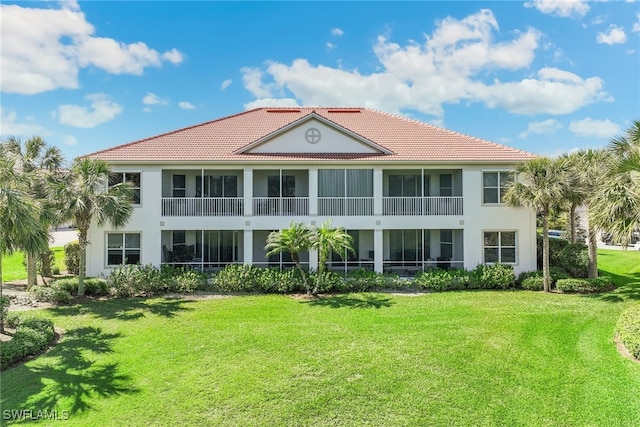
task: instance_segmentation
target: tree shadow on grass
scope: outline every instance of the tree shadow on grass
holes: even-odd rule
[[[48,310],[58,316],[73,316],[81,314],[91,314],[97,317],[107,320],[113,319],[126,321],[139,319],[144,317],[148,314],[169,318],[176,316],[178,313],[193,309],[187,306],[196,301],[192,300],[171,298],[157,299],[130,298],[126,299],[120,299],[89,301],[71,306],[54,307]]]
[[[391,307],[394,303],[391,298],[373,294],[366,294],[351,295],[338,295],[322,297],[303,302],[312,306],[318,306],[334,308],[369,309],[379,309],[385,307]]]
[[[593,294],[587,296],[590,298],[598,299],[602,301],[618,303],[619,302],[623,302],[629,300],[640,301],[640,281],[635,283],[629,283],[614,290],[606,293],[598,294]]]
[[[112,353],[112,342],[121,335],[104,333],[100,328],[84,327],[68,331],[60,343],[49,352],[32,363],[25,364],[3,373],[2,392],[2,405],[4,409],[11,410],[54,411],[67,411],[70,417],[91,408],[89,403],[92,399],[136,393],[137,389],[131,385],[131,377],[120,372],[118,364],[112,362],[98,363],[94,360],[102,354]]]

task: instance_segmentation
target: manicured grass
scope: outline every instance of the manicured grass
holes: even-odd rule
[[[628,249],[627,251],[598,249],[598,267],[600,271],[612,277],[616,285],[621,286],[629,284],[635,284],[640,285],[640,251]]]
[[[415,297],[380,294],[356,294],[331,297],[309,302],[285,296],[244,296],[210,300],[140,299],[97,301],[40,312],[66,331],[64,340],[44,356],[1,374],[2,409],[70,410],[67,425],[134,426],[163,425],[404,425],[640,426],[640,365],[618,355],[613,340],[614,326],[620,314],[639,294],[618,294],[615,299],[521,291],[468,291],[427,294]]]
[[[24,255],[23,252],[16,252],[9,256],[3,254],[2,261],[2,280],[6,282],[16,280],[22,280],[27,278],[26,268],[23,264]],[[66,267],[64,263],[64,247],[52,247],[51,249],[55,255],[55,265],[62,271],[66,270]]]

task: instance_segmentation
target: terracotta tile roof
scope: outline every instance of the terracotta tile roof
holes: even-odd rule
[[[343,160],[373,162],[383,161],[396,162],[418,161],[441,162],[461,161],[466,162],[483,161],[509,162],[526,160],[536,156],[531,153],[455,132],[404,117],[366,108],[336,108],[302,107],[298,108],[260,108],[181,129],[89,154],[87,156],[115,162],[198,162],[202,161],[263,162],[328,161]],[[314,112],[318,115],[368,140],[389,150],[393,154],[306,154],[288,153],[266,154],[235,153],[244,147]]]

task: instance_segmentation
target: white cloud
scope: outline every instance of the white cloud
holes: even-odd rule
[[[179,51],[175,48],[174,48],[169,51],[165,52],[161,55],[161,58],[170,62],[174,64],[178,64],[184,61],[184,54]]]
[[[59,120],[61,124],[67,125],[80,128],[93,128],[101,124],[112,120],[123,111],[123,107],[115,102],[111,101],[107,95],[102,93],[94,93],[84,97],[92,102],[89,108],[77,105],[61,105],[59,108]]]
[[[77,145],[77,140],[74,136],[66,134],[67,135],[64,135],[62,139],[64,144],[66,145],[73,146]]]
[[[533,0],[525,3],[525,7],[534,7],[544,14],[550,14],[561,17],[583,17],[589,12],[590,8],[586,0]]]
[[[59,3],[61,7],[61,8],[70,10],[75,11],[79,11],[80,9],[79,5],[76,0],[60,0]]]
[[[636,16],[638,20],[639,21],[634,23],[632,28],[632,32],[640,32],[640,13],[637,13]]]
[[[23,7],[16,5],[0,5],[0,13],[2,17],[2,48],[0,52],[0,72],[2,76],[0,88],[3,92],[26,94],[34,94],[60,88],[75,89],[79,87],[78,75],[80,68],[95,67],[113,74],[126,74],[141,75],[146,67],[152,66],[159,67],[165,61],[176,63],[182,61],[182,54],[174,49],[162,54],[141,42],[126,44],[110,38],[95,36],[95,28],[88,22],[75,1],[65,1],[60,9]]]
[[[345,32],[341,29],[336,27],[336,28],[331,29],[331,34],[336,37],[341,37],[344,33]]]
[[[183,101],[178,103],[179,108],[191,110],[196,108],[196,106],[189,102]]]
[[[148,105],[167,105],[168,101],[164,99],[161,98],[155,94],[150,92],[146,92],[148,93],[143,97],[142,102],[143,104]]]
[[[624,29],[615,25],[610,25],[607,32],[598,32],[597,37],[597,43],[610,45],[617,44],[621,44],[627,42],[627,37],[624,31]]]
[[[338,46],[330,42],[328,42],[327,41],[326,46],[329,50],[332,50],[336,48]]]
[[[298,107],[299,105],[295,99],[287,98],[263,98],[244,104],[245,110],[249,110],[257,108],[268,107]]]
[[[591,24],[594,25],[599,25],[604,23],[608,20],[608,16],[606,15],[600,15],[592,19]]]
[[[7,109],[0,107],[0,135],[4,137],[9,136],[22,136],[26,137],[37,136],[45,136],[53,134],[35,121],[35,118],[28,116],[22,121],[18,121],[17,114],[13,111],[8,111]]]
[[[532,134],[546,134],[553,133],[557,130],[562,128],[562,126],[557,120],[553,119],[549,119],[542,121],[529,123],[526,131],[521,132],[518,136],[523,139]]]
[[[149,113],[153,110],[149,107],[145,107],[141,110],[146,113]]]
[[[232,84],[232,80],[231,79],[227,79],[223,81],[220,87],[221,90],[225,90],[227,88]]]
[[[242,69],[244,86],[256,97],[258,104],[264,99],[269,106],[280,97],[304,105],[357,105],[405,114],[412,110],[440,117],[444,114],[443,105],[464,102],[480,102],[491,108],[502,108],[516,114],[567,114],[593,102],[612,99],[603,89],[603,81],[598,77],[583,78],[573,73],[556,68],[547,67],[532,72],[530,68],[543,35],[533,27],[514,34],[510,40],[495,42],[498,24],[491,10],[482,10],[461,20],[450,17],[438,22],[433,34],[426,35],[423,43],[412,42],[402,45],[393,42],[386,36],[379,36],[374,46],[374,53],[379,63],[377,71],[365,75],[359,71],[312,64],[300,57],[287,64],[267,61],[263,67],[246,67]],[[495,76],[504,69],[512,73],[521,69],[522,78],[502,82]]]
[[[619,126],[608,119],[602,120],[597,120],[587,117],[587,118],[570,122],[568,129],[577,136],[582,137],[594,137],[604,139],[608,139],[621,133],[621,130]]]

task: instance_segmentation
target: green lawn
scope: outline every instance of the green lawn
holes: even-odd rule
[[[0,375],[0,393],[2,410],[58,410],[58,417],[70,414],[64,425],[136,426],[195,425],[407,425],[640,426],[640,365],[618,355],[613,340],[614,325],[623,309],[640,300],[640,272],[627,264],[637,267],[640,253],[606,253],[602,257],[600,267],[626,284],[612,293],[594,296],[564,295],[522,291],[494,291],[433,293],[415,297],[384,294],[350,294],[308,302],[285,296],[237,296],[213,300],[149,299],[98,301],[40,311],[66,331],[63,341],[46,354]]]
[[[2,260],[2,280],[5,281],[21,280],[27,278],[26,268],[23,264],[24,255],[23,252],[16,252],[10,256],[3,255]],[[51,250],[54,251],[55,257],[55,265],[62,271],[66,270],[66,267],[64,263],[64,247],[52,247]]]
[[[613,343],[613,328],[621,311],[640,296],[639,292],[618,296],[622,300],[530,292],[440,292],[416,297],[375,294],[357,294],[332,297],[313,302],[298,301],[286,296],[250,296],[211,300],[134,299],[93,302],[45,311],[66,333],[64,340],[49,353],[1,375],[2,409],[67,410],[71,416],[65,425],[366,425],[496,425],[564,426],[599,425],[638,426],[640,420],[640,381],[640,364],[621,358]]]

